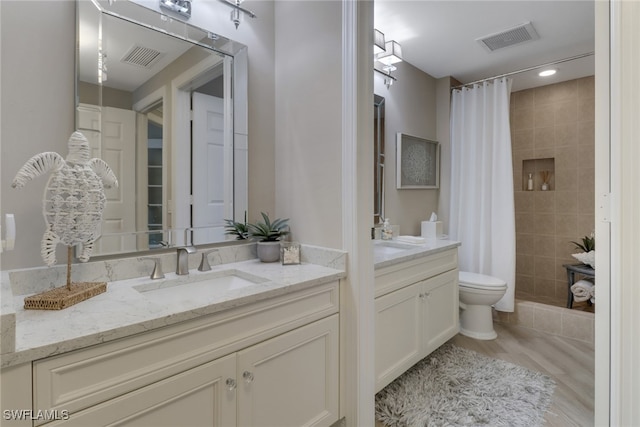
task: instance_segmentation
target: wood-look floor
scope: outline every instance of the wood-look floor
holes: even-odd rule
[[[481,341],[458,335],[450,341],[457,345],[496,358],[520,365],[545,374],[554,379],[556,386],[551,404],[545,416],[545,426],[572,427],[594,426],[594,346],[588,343],[552,335],[515,325],[496,323],[494,325],[499,337],[495,340]],[[384,427],[380,422],[376,422],[376,427]]]

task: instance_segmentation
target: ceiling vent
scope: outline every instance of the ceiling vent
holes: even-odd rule
[[[491,52],[499,49],[529,41],[538,39],[539,37],[537,33],[530,22],[527,22],[516,27],[476,39],[485,49]]]
[[[135,45],[122,57],[121,61],[124,63],[147,69],[151,68],[163,55],[163,53],[153,49]]]

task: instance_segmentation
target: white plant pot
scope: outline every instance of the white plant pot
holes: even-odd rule
[[[595,251],[593,250],[586,253],[582,253],[572,254],[572,256],[582,263],[590,266],[595,269]]]
[[[257,255],[259,259],[263,262],[274,262],[279,261],[280,257],[280,241],[270,241],[268,242],[257,242]]]

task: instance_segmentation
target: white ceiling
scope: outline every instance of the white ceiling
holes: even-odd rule
[[[387,41],[394,40],[401,44],[403,59],[423,71],[436,78],[451,76],[465,83],[594,52],[594,1],[512,0],[495,1],[473,0],[468,1],[448,0],[375,0],[375,28],[383,32]],[[569,80],[594,74],[594,56],[590,55],[581,59],[564,62],[554,66],[558,71],[555,76],[544,78],[537,77],[538,70],[514,75],[513,91]],[[481,46],[476,39],[512,28],[530,21],[540,38],[490,52]]]

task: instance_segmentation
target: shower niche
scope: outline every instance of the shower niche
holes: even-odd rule
[[[555,162],[554,158],[544,158],[540,159],[531,159],[523,160],[522,171],[522,191],[553,191],[555,188]]]

